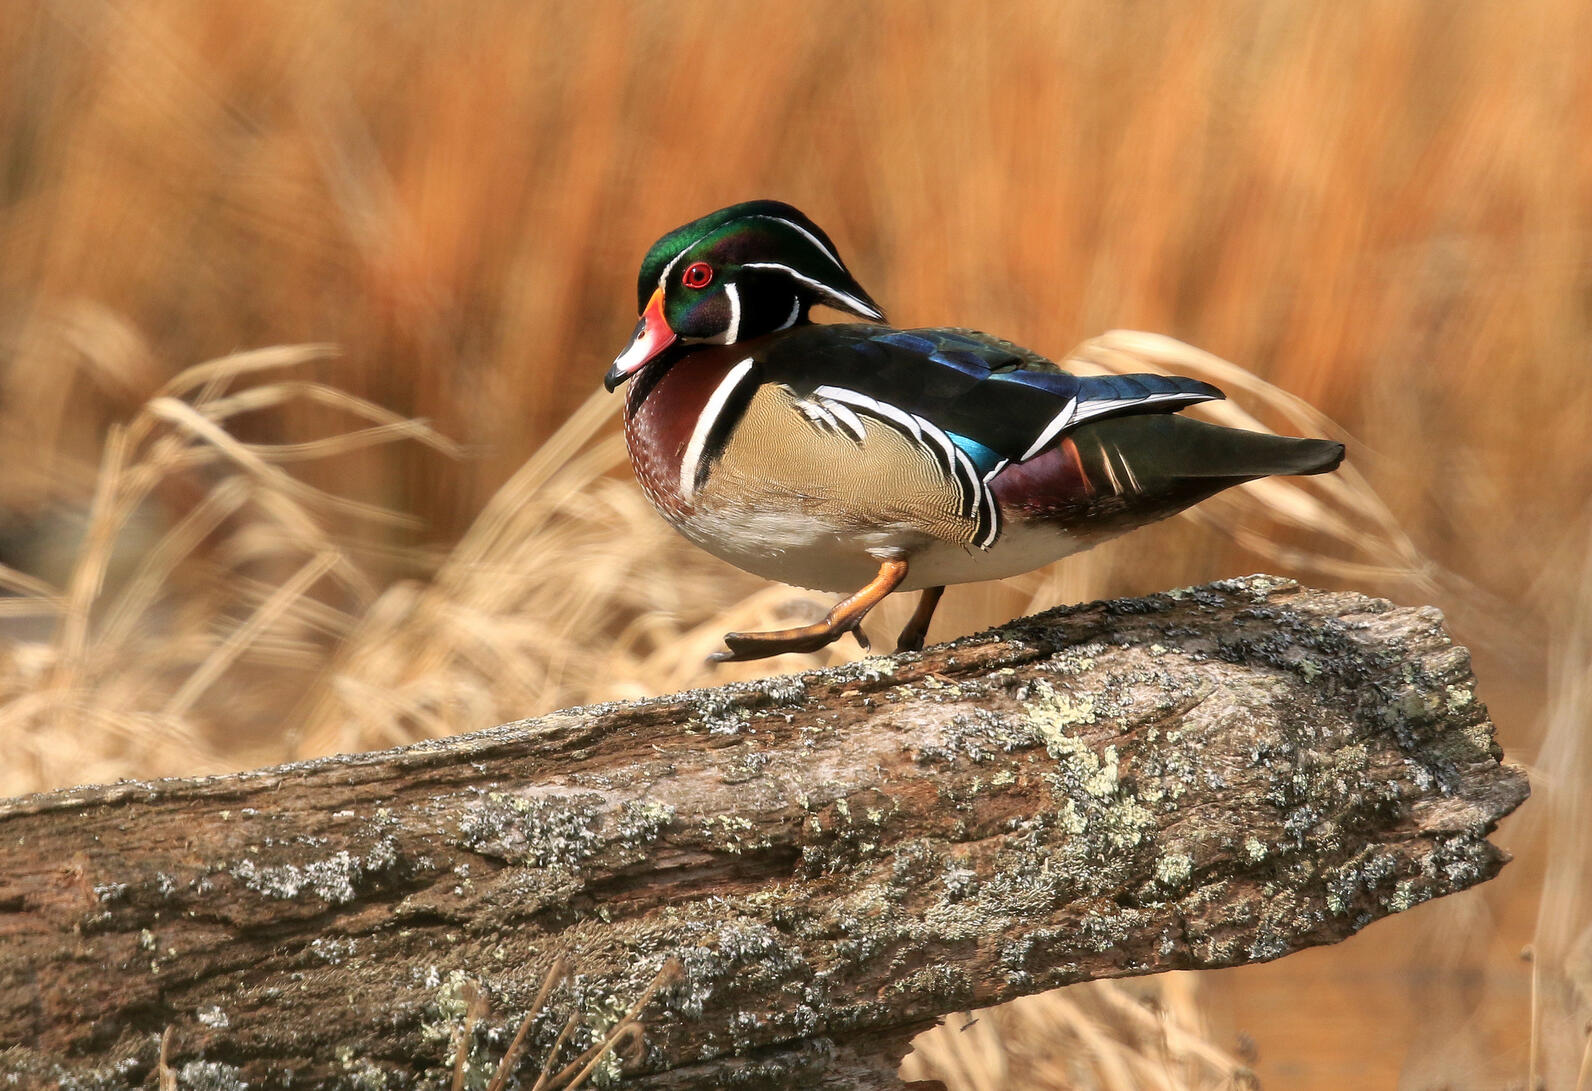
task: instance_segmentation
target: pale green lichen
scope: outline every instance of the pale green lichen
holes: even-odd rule
[[[1140,844],[1145,834],[1156,827],[1155,817],[1143,805],[1133,798],[1124,798],[1115,801],[1103,812],[1101,824],[1104,828],[1111,847],[1115,849],[1124,849]]]
[[[994,762],[1002,755],[1039,746],[1043,740],[1026,717],[1009,717],[987,709],[977,708],[952,715],[940,729],[940,743],[923,746],[916,751],[916,760],[921,763],[936,762],[953,766],[962,757],[980,764]]]
[[[1059,823],[1063,829],[1074,836],[1080,836],[1085,833],[1088,827],[1087,819],[1071,798],[1063,799],[1059,813]]]
[[[259,865],[251,858],[244,858],[230,868],[230,874],[242,882],[246,888],[272,898],[295,899],[307,892],[333,905],[351,902],[357,896],[357,885],[369,869],[364,861],[345,850],[339,850],[330,857],[301,866],[293,864]]]
[[[1046,734],[1046,749],[1061,767],[1057,775],[1068,789],[1075,789],[1098,799],[1109,799],[1117,790],[1119,773],[1118,754],[1115,745],[1108,745],[1098,754],[1085,742],[1058,729]]]
[[[659,833],[675,818],[676,810],[672,804],[649,800],[627,800],[620,808],[615,831],[621,839],[629,842],[646,843],[655,840]]]
[[[1025,708],[1029,721],[1038,732],[1053,756],[1058,757],[1055,747],[1069,745],[1060,741],[1069,738],[1063,728],[1070,726],[1093,724],[1097,719],[1094,694],[1088,693],[1076,698],[1070,694],[1059,691],[1042,679],[1031,684]]]
[[[1192,874],[1194,860],[1185,853],[1172,852],[1165,855],[1157,862],[1155,873],[1156,881],[1167,887],[1175,887],[1186,882]]]
[[[433,1006],[440,1018],[450,1025],[463,1019],[467,1013],[470,1005],[470,997],[474,995],[478,989],[476,982],[468,975],[456,969],[449,972],[437,988],[433,1000]]]
[[[353,1091],[387,1091],[389,1074],[367,1059],[348,1074],[349,1084]]]
[[[200,1060],[186,1062],[176,1073],[177,1085],[183,1091],[245,1091],[249,1085],[241,1077],[241,1069],[224,1063]]]
[[[605,797],[598,793],[544,794],[532,797],[499,791],[485,792],[459,815],[455,824],[461,844],[475,852],[537,867],[575,866],[594,855],[602,845],[596,826]]]

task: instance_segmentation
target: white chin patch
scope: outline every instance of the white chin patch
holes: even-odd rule
[[[613,368],[625,375],[631,374],[645,363],[648,355],[645,335],[634,338],[631,344],[614,360]]]

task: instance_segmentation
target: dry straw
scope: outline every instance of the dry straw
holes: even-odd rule
[[[7,573],[9,613],[53,622],[47,639],[7,641],[7,671],[0,675],[0,724],[14,756],[0,775],[0,794],[16,794],[43,786],[167,772],[205,772],[233,767],[241,756],[211,742],[257,728],[272,704],[250,690],[290,688],[287,678],[321,670],[328,652],[377,592],[361,561],[329,528],[341,520],[396,522],[399,517],[306,484],[284,465],[336,457],[404,437],[455,455],[455,446],[428,428],[322,383],[300,380],[233,389],[240,382],[266,372],[296,369],[330,355],[322,346],[272,348],[231,356],[185,370],[166,383],[128,423],[110,428],[85,524],[63,588],[20,573]],[[318,402],[371,425],[300,444],[254,443],[236,439],[226,426],[245,414],[280,411],[302,401]],[[141,517],[161,490],[178,487],[192,498],[187,511],[170,526],[154,532]],[[227,688],[219,683],[241,677],[251,681]]]

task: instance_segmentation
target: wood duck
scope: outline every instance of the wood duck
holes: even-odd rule
[[[1342,444],[1230,429],[1175,415],[1184,406],[1224,397],[1218,389],[1194,379],[1150,374],[1076,377],[1034,352],[983,333],[957,328],[896,329],[852,276],[825,231],[789,204],[760,199],[723,208],[668,233],[651,246],[637,282],[640,321],[604,380],[610,392],[627,380],[626,439],[633,468],[650,502],[685,536],[709,552],[760,577],[847,595],[821,622],[783,631],[727,634],[718,661],[814,651],[852,631],[866,647],[859,623],[890,592],[922,589],[920,603],[898,641],[897,651],[919,650],[945,585],[1021,574],[1175,513],[1231,486],[1263,476],[1317,474],[1335,469],[1344,455]],[[819,303],[867,320],[858,324],[813,324],[809,313]]]

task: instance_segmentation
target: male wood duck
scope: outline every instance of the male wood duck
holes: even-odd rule
[[[852,631],[866,647],[859,624],[891,591],[924,590],[896,651],[920,649],[944,586],[1021,574],[1183,509],[1233,485],[1264,476],[1317,474],[1335,469],[1345,453],[1341,443],[1247,432],[1177,416],[1177,409],[1224,395],[1203,381],[1150,374],[1075,377],[1040,355],[983,333],[956,328],[896,329],[851,275],[826,232],[789,204],[761,199],[730,206],[667,233],[649,250],[637,282],[641,321],[604,380],[610,392],[627,380],[626,437],[633,468],[649,500],[682,534],[709,552],[763,578],[848,595],[819,623],[783,631],[727,634],[721,662],[816,650]],[[813,324],[809,313],[819,303],[867,320],[859,324]]]

